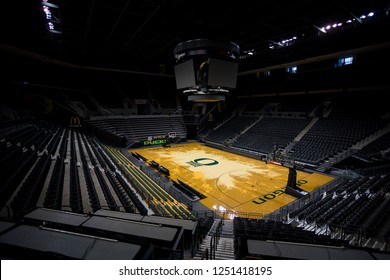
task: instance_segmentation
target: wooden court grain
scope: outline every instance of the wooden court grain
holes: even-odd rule
[[[272,164],[267,164],[261,161],[227,152],[206,146],[200,143],[188,143],[165,147],[155,147],[131,150],[145,157],[149,161],[153,160],[170,171],[170,178],[174,180],[180,180],[188,184],[206,196],[200,202],[210,209],[225,209],[229,211],[268,214],[291,202],[297,198],[284,193],[288,175],[288,168]],[[297,182],[303,190],[310,192],[333,180],[335,178],[321,174],[297,171]]]

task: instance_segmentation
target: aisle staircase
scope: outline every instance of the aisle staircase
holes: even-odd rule
[[[233,220],[227,220],[215,219],[215,220],[209,231],[207,235],[200,246],[194,258],[199,260],[203,258],[219,260],[234,260],[234,252],[233,229]],[[218,232],[218,227],[221,222],[222,224],[222,229]],[[213,246],[215,240],[217,241],[217,245]],[[205,254],[206,250],[209,251]]]

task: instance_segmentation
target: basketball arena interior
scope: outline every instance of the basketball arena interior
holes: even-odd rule
[[[388,98],[390,91],[390,1],[239,1],[238,5],[223,1],[180,1],[174,0],[120,1],[98,0],[76,1],[52,0],[2,2],[0,54],[1,59],[0,150],[0,259],[151,260],[275,260],[284,259],[307,260],[369,260],[390,259],[390,109]]]

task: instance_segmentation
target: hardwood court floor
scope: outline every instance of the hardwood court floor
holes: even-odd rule
[[[132,150],[147,158],[149,162],[153,160],[170,171],[170,178],[174,180],[178,179],[186,183],[206,196],[200,202],[210,209],[222,207],[229,211],[268,214],[289,203],[296,199],[295,197],[285,194],[284,189],[286,185],[288,176],[288,168],[272,164],[267,164],[261,161],[212,148],[199,143],[187,143],[165,147],[155,147]],[[297,182],[303,190],[310,192],[333,180],[335,178],[321,174],[297,171]]]

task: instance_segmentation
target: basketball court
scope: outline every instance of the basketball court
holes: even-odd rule
[[[199,143],[187,143],[165,147],[154,147],[131,150],[145,157],[149,161],[154,161],[169,170],[171,180],[181,180],[207,197],[199,201],[209,209],[223,210],[237,212],[268,214],[297,199],[284,192],[288,177],[289,169],[285,167],[272,164],[209,147]],[[297,185],[305,191],[310,192],[333,180],[333,177],[317,173],[308,173],[297,170]]]

